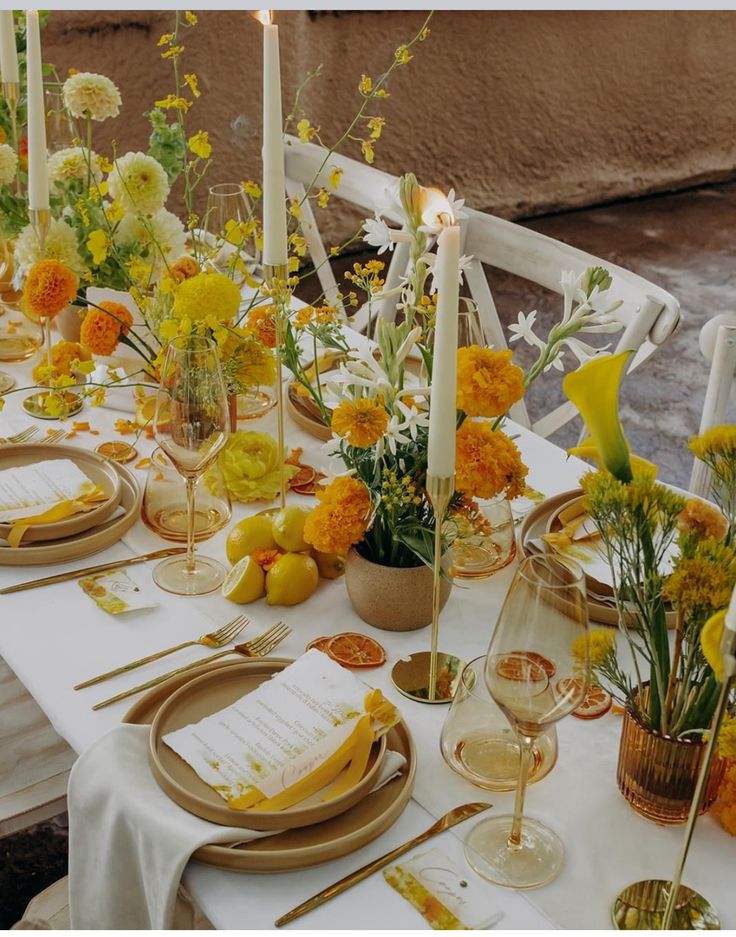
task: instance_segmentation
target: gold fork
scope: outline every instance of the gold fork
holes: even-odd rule
[[[8,437],[0,437],[0,445],[11,444],[16,444],[26,442],[32,438],[38,431],[37,427],[33,426],[26,427],[26,429]]]
[[[137,668],[185,648],[200,644],[215,649],[222,647],[227,644],[238,635],[249,622],[249,619],[241,615],[228,622],[220,628],[212,632],[204,634],[196,639],[187,641],[142,658],[87,680],[73,687],[74,690],[79,690],[96,684],[110,678]]]
[[[98,710],[116,702],[161,684],[170,678],[194,669],[226,655],[235,653],[248,658],[264,657],[273,650],[291,634],[291,629],[281,621],[248,643],[238,645],[164,674],[92,706],[92,710]]]
[[[66,437],[67,433],[65,429],[57,429],[39,442],[41,444],[53,445],[59,442]]]

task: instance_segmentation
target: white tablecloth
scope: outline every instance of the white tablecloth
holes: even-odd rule
[[[592,723],[570,717],[558,725],[559,762],[549,777],[528,789],[526,810],[557,830],[567,849],[566,863],[558,879],[546,887],[518,894],[487,884],[489,910],[504,910],[503,928],[609,928],[611,902],[623,887],[641,878],[668,878],[672,873],[683,829],[658,827],[637,816],[618,793],[614,779],[621,719],[611,713]],[[91,703],[206,654],[201,646],[84,691],[75,692],[70,688],[84,678],[198,635],[230,619],[239,610],[218,595],[184,599],[157,590],[158,608],[114,617],[96,608],[74,581],[0,598],[0,652],[46,713],[60,735],[79,753],[120,720],[131,699],[94,713]],[[499,811],[511,812],[514,795],[483,792],[458,777],[443,763],[438,739],[447,708],[412,703],[397,693],[389,680],[392,665],[401,655],[429,647],[428,629],[403,635],[378,631],[364,624],[350,608],[342,580],[321,581],[315,596],[295,608],[271,608],[262,600],[243,609],[252,621],[242,637],[254,636],[281,617],[294,631],[278,651],[280,656],[298,656],[313,637],[345,630],[365,630],[387,647],[388,664],[369,672],[369,679],[400,707],[418,746],[418,773],[414,798],[398,822],[375,842],[352,855],[320,867],[281,875],[244,875],[190,863],[183,882],[218,929],[267,928],[288,909],[335,880],[418,833],[448,809],[467,801],[490,800]],[[440,647],[467,660],[484,653],[515,565],[485,581],[456,585],[442,616]],[[290,926],[327,929],[366,927],[417,929],[424,922],[377,874]],[[719,910],[723,927],[736,927],[736,908],[732,887],[736,844],[711,817],[699,820],[684,881],[705,894]],[[529,483],[549,496],[573,487],[586,466],[523,428],[512,428],[530,470]],[[93,558],[53,567],[54,572],[158,549],[163,544],[139,521],[119,544]],[[112,427],[120,412],[88,407],[77,419],[87,419],[100,436],[79,433],[70,443],[91,449],[102,440],[117,438]],[[287,444],[305,447],[305,460],[315,464],[326,459],[319,443],[288,422]],[[49,424],[29,419],[21,410],[22,393],[8,399],[0,421],[0,436],[8,419],[23,427],[35,421],[44,433]],[[465,868],[461,841],[472,820],[434,841]],[[49,568],[0,568],[0,587],[48,574]],[[223,560],[226,531],[201,546],[201,550]],[[129,574],[142,584],[151,582],[149,566],[130,567]],[[241,428],[276,429],[274,412],[256,424],[241,424]],[[235,505],[233,521],[263,507]],[[0,365],[22,380],[30,367]],[[150,454],[153,444],[142,440],[137,444],[142,456]],[[288,500],[306,506],[311,500],[291,494]],[[142,486],[146,472],[136,471]]]

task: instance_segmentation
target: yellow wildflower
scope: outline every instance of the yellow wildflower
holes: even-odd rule
[[[320,208],[326,208],[329,202],[330,194],[325,188],[321,188],[318,193],[317,202]]]
[[[198,22],[198,18],[193,12],[189,11],[185,11],[185,17],[187,25],[192,26],[196,25]]]
[[[198,86],[198,80],[196,74],[192,73],[186,73],[184,76],[184,80],[195,98],[199,98],[201,96],[201,92]]]
[[[305,239],[301,235],[293,234],[289,238],[290,243],[291,243],[296,254],[301,257],[305,256],[307,247]]]
[[[103,386],[95,388],[89,398],[92,406],[97,407],[101,406],[104,404],[106,397],[106,388]]]
[[[80,74],[79,73],[78,69],[71,67],[69,68],[68,69],[68,76],[71,77],[75,75]]]
[[[594,669],[600,666],[610,654],[615,652],[616,644],[615,632],[607,629],[591,629],[587,637],[589,648],[590,667]],[[574,659],[581,664],[585,664],[586,659],[586,635],[581,635],[573,641],[572,650]]]
[[[98,161],[99,167],[101,171],[107,173],[111,172],[113,168],[113,164],[110,160],[103,156],[98,155]],[[100,190],[103,195],[107,193],[107,189],[102,190],[102,185],[106,185],[106,182],[100,185]]]
[[[188,143],[189,149],[197,156],[203,159],[209,159],[212,152],[212,147],[209,141],[208,132],[200,130],[194,135],[189,138]]]
[[[259,184],[252,180],[246,180],[242,185],[246,195],[254,199],[259,199],[263,193]]]
[[[419,41],[424,41],[429,36],[430,32],[430,28],[428,27],[424,27],[420,33],[418,39],[419,37]]]
[[[302,211],[301,204],[298,198],[291,198],[289,205],[288,210],[291,215],[299,221],[302,217]]]
[[[109,239],[105,232],[100,229],[96,229],[90,233],[86,245],[92,256],[93,264],[97,266],[104,262],[108,255],[109,251]]]
[[[412,55],[410,54],[406,45],[402,44],[395,50],[395,60],[397,64],[402,65],[407,64],[412,59]]]
[[[293,273],[298,271],[300,267],[300,261],[298,256],[291,255],[288,259],[287,267],[288,272]]]
[[[184,46],[180,45],[175,45],[177,46],[172,46],[161,54],[161,59],[168,59],[170,58],[177,59],[184,50]]]
[[[381,399],[362,398],[356,401],[348,400],[343,401],[335,410],[332,417],[332,428],[334,432],[346,439],[349,445],[361,448],[368,448],[374,445],[386,432],[388,425],[389,417]]]
[[[160,47],[169,44],[173,40],[174,36],[172,33],[165,33],[158,39],[157,46]]]
[[[380,138],[382,130],[385,125],[385,118],[376,116],[368,119],[368,127],[370,131],[370,135],[372,139],[376,140]]]
[[[316,135],[320,127],[313,127],[308,119],[304,118],[297,122],[297,133],[301,142],[306,143],[311,141]]]
[[[368,164],[372,164],[374,161],[374,145],[372,140],[361,140],[361,149],[364,159]]]
[[[107,218],[113,223],[120,221],[125,216],[125,212],[119,199],[115,199],[109,206],[107,209]]]
[[[686,618],[694,614],[709,614],[711,610],[715,611],[728,605],[736,580],[736,550],[712,539],[705,539],[698,544],[693,555],[679,558],[674,570],[667,578],[664,588],[664,596],[676,604]]]
[[[338,188],[341,178],[343,174],[343,169],[336,167],[332,167],[329,174],[329,183],[332,188],[336,190]]]
[[[186,113],[191,106],[191,102],[179,96],[173,94],[169,94],[165,98],[155,101],[154,106],[165,109],[173,109],[180,110]]]
[[[359,86],[359,92],[364,95],[368,95],[372,92],[373,88],[372,78],[364,74],[363,74],[360,81]]]

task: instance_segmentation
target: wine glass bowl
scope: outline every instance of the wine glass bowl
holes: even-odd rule
[[[154,581],[166,591],[184,595],[198,595],[213,591],[221,585],[226,574],[225,568],[217,560],[195,555],[195,488],[198,478],[215,460],[226,441],[229,424],[227,397],[216,348],[212,341],[201,335],[175,338],[167,347],[153,419],[153,432],[157,443],[186,482],[187,518],[187,553],[185,557],[171,557],[156,566],[153,573]]]
[[[529,556],[519,566],[504,603],[489,646],[484,671],[487,689],[515,730],[520,747],[520,767],[514,814],[494,817],[475,826],[464,841],[467,861],[478,873],[494,883],[517,888],[534,888],[555,878],[562,865],[565,850],[558,836],[538,821],[523,817],[523,806],[535,739],[580,705],[587,691],[589,678],[589,648],[587,611],[583,572],[575,562],[549,555]]]
[[[259,259],[259,253],[255,238],[251,207],[243,186],[237,183],[223,183],[209,187],[208,198],[200,247],[208,263],[218,271],[228,276],[240,285],[244,284],[249,269],[255,266]]]

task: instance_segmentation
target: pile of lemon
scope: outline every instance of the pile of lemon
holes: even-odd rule
[[[303,602],[315,592],[320,578],[335,579],[345,571],[343,557],[317,552],[304,540],[304,525],[310,511],[292,504],[273,514],[261,514],[248,517],[234,526],[228,535],[226,549],[228,559],[233,566],[222,586],[222,593],[225,598],[237,604],[247,604],[265,596],[269,605],[291,606]],[[277,551],[279,555],[267,573],[252,555],[257,551]]]

